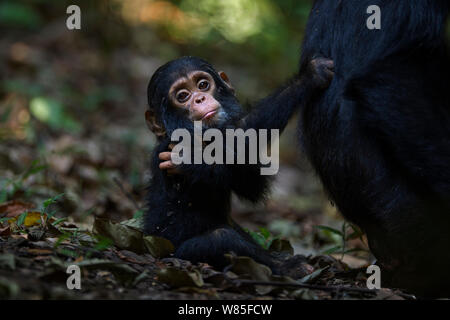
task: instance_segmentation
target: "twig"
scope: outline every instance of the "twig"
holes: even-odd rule
[[[335,291],[337,294],[341,291],[362,293],[371,294],[376,294],[380,289],[371,289],[354,287],[336,286],[330,286],[318,285],[295,283],[282,282],[260,281],[241,279],[232,279],[228,278],[228,280],[232,282],[238,286],[243,284],[250,285],[273,286],[283,287],[284,286],[302,288],[314,290],[329,291]],[[406,294],[401,292],[393,293],[393,294],[407,299],[417,300],[414,295]]]
[[[227,265],[223,270],[223,274],[225,279],[237,286],[243,285],[258,285],[262,286],[293,287],[309,289],[315,290],[330,291],[334,291],[338,292],[342,290],[345,291],[350,291],[362,293],[367,293],[374,294],[379,290],[375,289],[370,289],[353,287],[335,286],[328,286],[307,284],[295,283],[284,282],[274,281],[264,281],[241,279],[232,279],[225,274],[232,268],[232,265]]]
[[[142,210],[137,203],[131,193],[127,192],[120,181],[117,177],[113,177],[113,181],[115,182],[122,192],[133,204],[138,211]]]
[[[282,286],[303,288],[307,289],[327,291],[348,291],[354,292],[375,294],[379,290],[375,289],[370,289],[354,287],[334,286],[314,285],[310,284],[306,284],[283,282],[260,281],[241,279],[233,279],[231,281],[238,285],[246,284],[249,285],[272,286],[277,286],[282,287]]]

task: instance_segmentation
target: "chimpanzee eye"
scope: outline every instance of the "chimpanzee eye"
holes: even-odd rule
[[[209,84],[208,80],[201,80],[200,82],[199,80],[198,87],[201,90],[208,90],[209,88]]]
[[[189,92],[185,91],[181,91],[177,94],[176,98],[178,102],[182,103],[188,100],[189,96],[190,96]]]

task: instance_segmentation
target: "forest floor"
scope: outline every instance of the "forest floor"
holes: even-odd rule
[[[210,266],[202,263],[194,265],[189,262],[171,257],[174,248],[167,240],[143,235],[141,231],[141,217],[116,223],[108,219],[96,218],[94,225],[78,224],[52,216],[48,208],[58,201],[57,197],[45,202],[42,210],[36,212],[32,203],[15,200],[4,203],[0,206],[0,212],[9,219],[0,228],[0,298],[41,299],[262,299],[402,299],[414,299],[409,295],[391,289],[371,290],[366,288],[367,275],[364,260],[356,258],[346,260],[361,267],[352,267],[333,255],[313,255],[303,256],[301,267],[308,273],[297,279],[285,276],[274,276],[267,267],[256,263],[248,257],[229,256],[231,265],[223,270],[215,270]],[[272,239],[270,249],[280,256],[290,257],[294,251],[288,240]],[[69,271],[70,265],[77,265],[80,269],[80,289],[69,290],[73,270]]]
[[[321,187],[311,170],[299,160],[293,145],[294,125],[287,130],[281,142],[282,165],[274,183],[272,194],[265,205],[251,206],[233,199],[233,218],[247,229],[261,245],[285,256],[304,254],[308,275],[299,279],[273,276],[268,269],[244,257],[230,257],[230,266],[225,270],[216,270],[205,264],[194,265],[171,257],[172,246],[162,239],[142,236],[141,228],[146,184],[150,176],[147,163],[155,140],[145,127],[143,116],[146,104],[146,86],[149,76],[162,61],[154,57],[144,57],[125,48],[106,54],[96,44],[76,35],[67,36],[50,27],[35,37],[31,36],[21,41],[8,37],[0,38],[0,72],[3,76],[0,94],[0,298],[41,299],[411,299],[409,295],[391,289],[371,290],[366,289],[367,275],[365,271],[371,260],[364,237],[356,228],[344,222],[323,194]],[[67,289],[67,267],[75,264],[81,268],[81,290]],[[235,76],[245,79],[246,75],[235,71]]]

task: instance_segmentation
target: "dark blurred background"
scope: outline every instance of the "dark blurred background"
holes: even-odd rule
[[[2,0],[0,6],[0,204],[12,200],[21,200],[39,204],[46,199],[60,193],[65,193],[59,205],[58,216],[66,216],[89,228],[94,215],[121,220],[142,214],[146,184],[150,176],[147,166],[155,138],[146,129],[143,115],[146,108],[146,87],[152,73],[163,63],[183,55],[196,55],[209,60],[217,69],[227,71],[242,103],[253,102],[267,95],[297,71],[300,47],[312,0],[190,0],[173,1],[143,0],[122,0],[72,1],[34,0],[22,1]],[[300,153],[295,135],[296,118],[282,136],[281,147],[282,165],[270,198],[266,205],[252,206],[235,200],[233,216],[243,225],[254,230],[264,227],[274,234],[290,238],[298,252],[314,252],[342,244],[336,233],[317,230],[312,226],[322,224],[341,229],[342,221],[324,194],[318,181]],[[81,30],[67,30],[66,25],[66,9],[71,3],[81,7]]]

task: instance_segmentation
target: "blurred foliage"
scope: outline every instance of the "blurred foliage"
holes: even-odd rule
[[[75,2],[81,9],[82,30],[68,31],[65,24],[67,17],[66,8],[74,1],[64,0],[3,0],[0,4],[0,27],[2,31],[0,42],[0,139],[26,142],[45,151],[50,139],[66,134],[88,140],[90,135],[106,131],[101,128],[122,122],[128,126],[145,108],[145,85],[153,71],[162,63],[183,55],[196,55],[208,59],[218,68],[228,71],[241,100],[255,100],[266,95],[296,71],[300,45],[304,27],[312,1],[306,0],[102,0],[95,1],[81,0]],[[134,129],[145,128],[144,121],[139,121],[138,127],[122,131],[118,139],[130,149],[136,146],[142,135]],[[134,187],[142,183],[142,169],[135,157],[129,162],[128,180]]]
[[[15,2],[10,2],[6,2],[0,3],[0,21],[2,25],[12,27],[35,28],[41,26],[43,21],[37,11],[32,7],[26,4],[19,3]]]
[[[167,39],[176,44],[186,53],[224,60],[243,66],[257,69],[266,68],[259,73],[275,75],[274,81],[278,81],[294,71],[298,56],[304,25],[310,9],[311,1],[305,0],[301,1],[285,0],[276,1],[272,0],[192,0],[170,1],[136,0],[122,1],[114,0],[121,7],[120,15],[128,24],[141,27],[146,26],[155,27]],[[155,50],[145,47],[145,43],[140,43],[143,50]]]
[[[285,78],[295,70],[304,26],[312,1],[308,0],[179,0],[166,1],[156,0],[109,0],[89,1],[76,1],[82,11],[82,33],[94,37],[98,42],[103,44],[105,50],[112,50],[121,45],[134,46],[145,54],[157,54],[168,60],[183,54],[194,54],[220,61],[230,61],[234,64],[242,65],[246,68],[265,69],[258,73],[274,76],[273,83]],[[45,23],[57,18],[62,19],[66,17],[65,8],[73,1],[29,0],[16,1],[6,0],[0,6],[0,25],[6,28],[33,31],[38,30]]]
[[[30,110],[33,115],[39,120],[43,122],[48,124],[51,128],[58,129],[64,129],[70,132],[76,132],[80,131],[80,124],[73,119],[67,114],[66,114],[64,109],[64,105],[54,100],[44,97],[34,97],[30,102]]]

